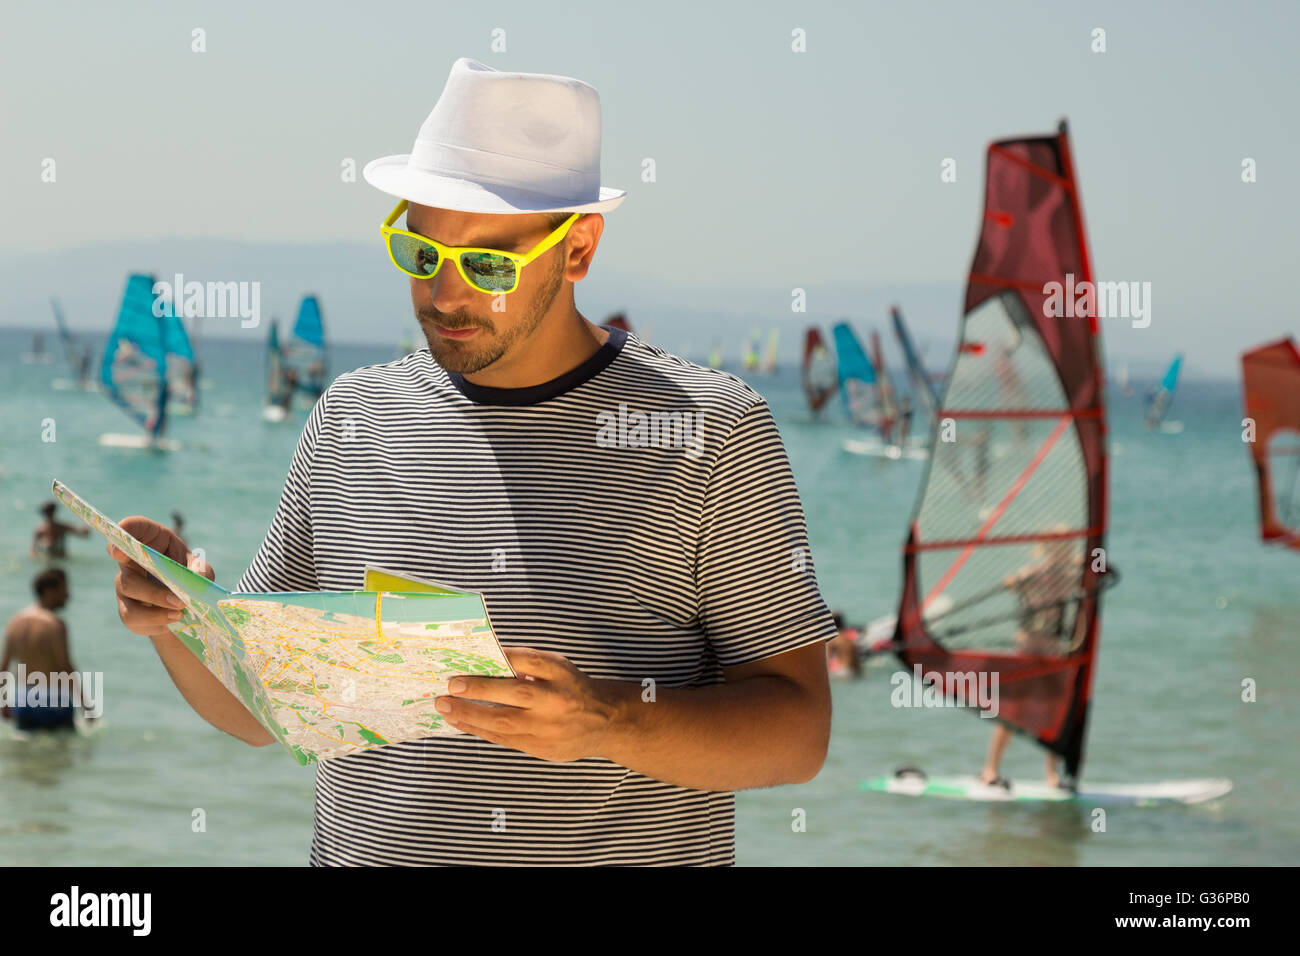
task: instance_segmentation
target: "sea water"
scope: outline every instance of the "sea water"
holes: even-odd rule
[[[935,774],[975,774],[983,763],[991,724],[952,709],[896,708],[889,703],[894,662],[872,667],[860,681],[834,681],[833,734],[825,766],[811,783],[740,792],[737,797],[738,864],[1300,864],[1300,762],[1295,741],[1300,717],[1300,554],[1259,543],[1253,471],[1242,439],[1239,383],[1186,378],[1168,416],[1186,423],[1181,434],[1149,434],[1141,425],[1140,399],[1111,394],[1111,525],[1107,550],[1123,581],[1106,593],[1085,766],[1086,781],[1124,783],[1219,776],[1232,778],[1236,790],[1213,805],[1154,809],[1111,808],[1099,833],[1090,808],[1073,805],[980,804],[860,792],[858,782],[908,763]],[[17,864],[305,864],[311,835],[314,772],[275,748],[251,748],[209,726],[184,703],[147,640],[128,633],[118,620],[112,592],[115,567],[97,536],[68,541],[71,601],[64,610],[75,668],[104,673],[105,715],[94,733],[21,739],[0,722],[0,859]],[[115,519],[139,512],[166,522],[179,509],[191,547],[201,547],[226,586],[242,575],[270,521],[306,411],[279,425],[262,422],[263,354],[256,344],[204,340],[199,414],[173,419],[169,431],[185,448],[167,455],[98,446],[101,432],[134,432],[136,426],[102,395],[51,387],[67,369],[20,363],[33,333],[6,328],[0,341],[0,613],[6,618],[31,600],[30,581],[40,566],[27,557],[38,508],[56,476]],[[815,421],[803,403],[797,368],[782,365],[774,375],[748,377],[773,407],[804,503],[816,573],[827,602],[855,623],[896,611],[903,539],[925,462],[856,456],[841,449],[844,439],[863,437],[834,403]],[[1012,779],[1042,779],[1042,752],[1018,737],[1002,765]],[[332,350],[331,372],[394,359],[393,349],[342,346]],[[1248,680],[1257,688],[1254,703],[1241,699]]]

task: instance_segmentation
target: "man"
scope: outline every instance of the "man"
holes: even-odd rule
[[[83,525],[75,526],[62,523],[56,519],[57,502],[51,500],[44,503],[38,513],[42,515],[42,520],[35,529],[29,551],[32,560],[39,560],[43,557],[52,560],[66,558],[64,539],[68,532],[86,538],[91,530]]]
[[[3,650],[0,654],[0,673],[13,674],[12,668],[21,665],[25,678],[20,700],[13,705],[0,708],[0,716],[14,719],[19,731],[75,729],[72,701],[66,696],[65,680],[78,672],[71,661],[67,628],[55,612],[67,604],[69,595],[65,573],[59,568],[48,568],[35,577],[33,584],[36,602],[15,614],[5,630]],[[82,687],[82,703],[87,710],[92,709],[85,697],[86,688]]]
[[[274,520],[239,590],[293,591],[358,588],[367,564],[484,593],[496,631],[519,678],[462,678],[438,704],[461,735],[404,742],[322,762],[318,768],[312,864],[730,864],[734,862],[734,790],[809,781],[825,762],[831,704],[823,645],[836,632],[810,566],[804,518],[783,446],[765,402],[738,378],[697,366],[587,321],[575,307],[573,285],[589,272],[608,212],[626,193],[599,185],[599,100],[593,87],[567,77],[499,72],[462,58],[409,155],[375,160],[365,170],[366,181],[402,200],[382,229],[393,264],[408,275],[413,306],[430,348],[337,378],[314,407],[294,455]],[[170,632],[177,604],[120,552],[110,551],[122,565],[117,581],[119,612],[130,630],[149,636],[187,701],[212,724],[258,747],[273,739]],[[157,523],[131,516],[123,529],[210,577],[213,570]],[[406,229],[391,225],[406,205]]]
[[[1059,657],[1071,651],[1073,623],[1068,614],[1070,605],[1078,599],[1078,583],[1082,554],[1073,548],[1071,539],[1062,537],[1037,544],[1034,549],[1035,560],[1003,578],[1003,586],[1016,595],[1020,607],[1016,643],[1018,653],[1044,657]],[[1005,724],[995,723],[985,764],[980,776],[981,781],[989,785],[1009,786],[999,772],[1001,760],[1013,733]],[[1045,757],[1045,782],[1052,787],[1061,787],[1055,754],[1047,750]],[[1056,525],[1051,529],[1054,534],[1066,532],[1066,525]],[[1052,675],[1043,681],[1065,679],[1060,675]]]

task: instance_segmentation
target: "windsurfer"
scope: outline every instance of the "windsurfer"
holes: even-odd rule
[[[288,412],[291,410],[293,399],[299,383],[296,368],[290,367],[285,370],[280,393],[273,398],[273,403]]]
[[[1017,653],[1045,657],[1059,657],[1069,652],[1073,628],[1067,626],[1067,609],[1075,595],[1079,568],[1083,561],[1082,552],[1074,553],[1070,538],[1063,537],[1040,543],[1034,547],[1034,560],[1003,578],[1003,586],[1017,596],[1019,604],[1019,622],[1015,640]],[[980,780],[985,784],[1007,786],[1007,782],[999,773],[1000,762],[1013,733],[1008,726],[1000,722],[995,725]],[[1054,753],[1047,751],[1045,765],[1045,781],[1051,787],[1061,787]],[[1065,526],[1059,525],[1052,529],[1053,533],[1066,532]]]
[[[900,414],[901,428],[899,436],[898,443],[901,446],[905,445],[911,429],[911,424],[913,416],[913,409],[910,397],[905,394],[901,397],[900,404]]]
[[[873,412],[874,396],[871,387],[857,378],[848,378],[845,383],[848,394],[848,401],[852,417],[857,423],[866,425],[875,423],[876,417]]]

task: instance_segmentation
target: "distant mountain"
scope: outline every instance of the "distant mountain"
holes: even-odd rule
[[[371,342],[396,338],[413,324],[407,283],[393,268],[379,242],[275,243],[203,239],[178,239],[85,244],[63,252],[0,256],[0,324],[40,327],[50,322],[49,296],[59,298],[73,330],[106,331],[115,314],[128,271],[151,271],[162,281],[180,272],[186,281],[259,281],[263,323],[271,316],[292,317],[302,294],[313,291],[320,296],[330,336],[340,341]],[[900,300],[920,339],[933,333],[950,340],[961,289],[959,282],[873,286],[850,282],[807,286],[807,314],[790,312],[790,289],[738,290],[602,271],[597,265],[578,288],[578,307],[595,320],[620,309],[627,310],[635,328],[650,326],[653,340],[672,350],[681,334],[692,335],[705,347],[703,321],[719,336],[746,335],[753,326],[787,325],[796,334],[810,321],[831,322],[847,316],[858,322],[888,323],[888,305]],[[203,334],[225,338],[262,337],[264,330],[242,329],[237,318],[215,318],[203,323]]]
[[[330,340],[389,346],[415,331],[407,280],[394,270],[377,236],[373,242],[275,243],[200,238],[92,243],[56,253],[0,253],[0,325],[54,330],[48,299],[57,296],[73,330],[106,335],[118,307],[128,272],[148,271],[165,280],[180,272],[186,281],[260,281],[260,326],[243,329],[238,318],[214,318],[201,322],[202,337],[263,341],[270,317],[291,321],[303,293],[319,295]],[[744,339],[755,329],[781,328],[780,362],[794,363],[804,326],[849,319],[862,334],[879,328],[892,355],[896,350],[887,315],[891,304],[900,305],[928,366],[944,369],[951,356],[963,294],[964,277],[948,281],[882,283],[859,280],[803,283],[807,312],[792,313],[790,287],[744,288],[600,269],[599,259],[576,293],[579,309],[596,322],[616,311],[625,311],[634,329],[647,332],[653,344],[700,360],[716,338],[722,345],[725,362],[737,364]],[[1129,359],[1132,375],[1158,374],[1169,360],[1165,348],[1143,338],[1144,355],[1123,355],[1138,340],[1121,338],[1122,328],[1106,331],[1111,363]],[[1189,360],[1188,376],[1196,378],[1206,370]]]

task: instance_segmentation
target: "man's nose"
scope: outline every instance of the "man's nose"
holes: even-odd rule
[[[472,302],[476,292],[462,277],[456,263],[449,259],[444,261],[436,276],[426,282],[431,286],[430,293],[434,307],[443,312],[453,312],[459,306],[463,306]]]

